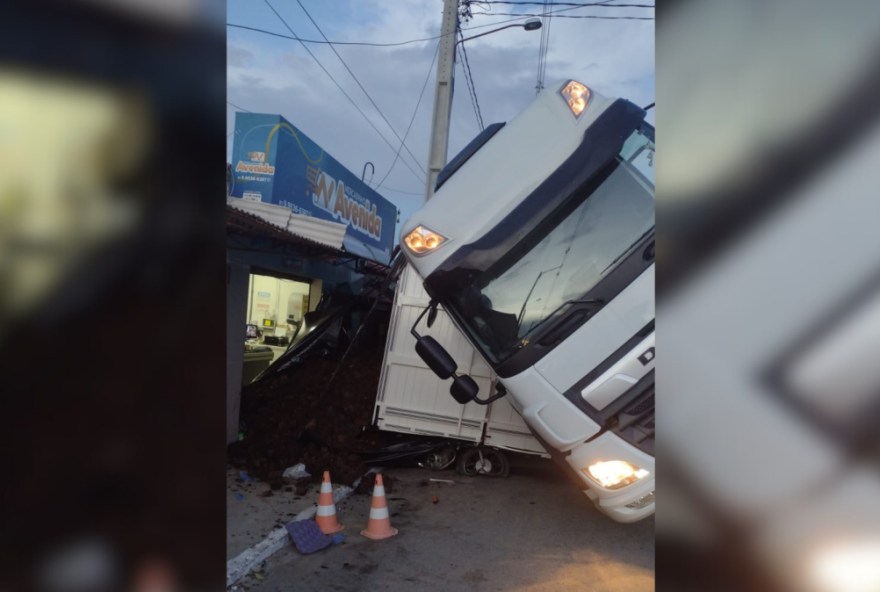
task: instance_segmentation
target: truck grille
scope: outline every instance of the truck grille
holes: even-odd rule
[[[640,415],[648,410],[652,410],[654,407],[654,396],[652,393],[647,399],[627,410],[626,414],[633,415]]]
[[[650,387],[640,394],[626,410],[620,412],[609,422],[612,426],[611,430],[627,441],[648,454],[654,455],[654,388],[652,380]]]

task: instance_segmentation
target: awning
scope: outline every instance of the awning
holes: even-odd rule
[[[368,269],[381,273],[387,271],[390,261],[390,255],[368,246],[347,234],[347,225],[292,213],[289,209],[283,206],[227,197],[227,226],[239,232],[254,233],[317,250],[326,254],[345,258],[347,254],[354,258],[365,260]]]
[[[232,197],[227,197],[227,206],[246,212],[294,235],[314,242],[326,245],[337,250],[342,249],[347,226],[343,224],[292,213],[289,208],[282,206]]]

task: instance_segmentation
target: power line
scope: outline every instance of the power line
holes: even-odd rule
[[[458,52],[459,58],[458,63],[460,63],[462,68],[469,94],[469,99],[470,99],[475,116],[475,120],[477,124],[479,130],[482,131],[479,116],[471,87],[470,82],[464,70],[464,62],[463,57],[461,54],[461,50],[462,49],[458,48]]]
[[[544,87],[544,76],[546,65],[546,57],[549,44],[550,22],[552,16],[548,13],[548,9],[552,7],[550,0],[544,0],[543,4],[544,12],[546,16],[542,17],[543,25],[541,29],[541,37],[539,47],[538,65],[536,87],[536,96]]]
[[[635,4],[610,4],[606,2],[588,3],[554,2],[551,5],[558,6],[589,7],[618,8],[655,8],[655,5]],[[511,1],[493,0],[488,0],[481,3],[490,4],[519,5],[531,5],[546,6],[546,2]]]
[[[384,186],[380,184],[375,188],[377,189],[381,188],[389,191],[408,195],[423,196],[424,194],[423,192],[419,193],[410,192],[394,189]]]
[[[645,20],[643,21],[655,20],[654,17],[642,17],[622,16],[616,17],[592,15],[557,15],[557,18],[591,19],[608,20]],[[518,14],[516,13],[499,13],[483,14],[479,13],[474,16],[513,16]],[[546,13],[544,14],[521,14],[517,15],[524,18],[533,17],[541,17],[551,13]]]
[[[227,100],[227,104],[232,106],[240,110],[248,113],[252,113],[253,112],[238,106]]]
[[[334,46],[330,44],[331,49],[352,77],[390,129],[397,139],[402,143],[403,147],[413,159],[416,165],[420,167],[427,177],[427,171],[420,164],[418,160],[406,145],[404,140],[398,134],[367,91],[343,59],[338,53]],[[297,0],[297,2],[306,15],[325,40],[328,40],[320,28],[303,5],[301,1]]]
[[[314,54],[309,50],[307,45],[301,41],[303,47],[315,61],[319,66],[355,108],[392,150],[396,150],[394,146],[391,144],[353,100],[320,62]],[[265,2],[281,21],[295,38],[296,34],[292,29],[275,9],[271,5],[268,0],[264,0]],[[418,175],[404,159],[403,164],[408,168],[415,177],[421,182],[423,178]]]
[[[467,75],[470,80],[470,84],[472,89],[474,100],[476,107],[481,131],[485,129],[476,91],[475,83],[473,79],[465,44],[462,41],[460,47],[464,56],[464,61],[467,71]],[[461,36],[463,40],[463,34],[460,30]]]
[[[399,147],[396,153],[395,158],[391,166],[382,179],[377,185],[377,188],[382,185],[395,166],[398,160],[403,143],[408,136],[419,108],[423,96],[432,72],[433,72],[433,67],[439,52],[440,43],[438,42],[431,64],[429,67],[428,72],[408,127],[401,142],[401,147]]]
[[[551,13],[546,16],[546,38],[544,47],[544,51],[541,74],[541,86],[543,89],[543,83],[546,78],[546,73],[547,61],[549,50],[549,46],[551,31],[552,19],[553,17]],[[549,5],[552,9],[553,4],[552,0],[551,0]]]
[[[518,15],[518,18],[508,19],[494,22],[489,24],[461,28],[464,30],[470,30],[489,27],[526,19],[533,15]],[[544,16],[547,14],[553,14],[575,10],[582,7],[570,7],[552,11],[550,11],[538,16]],[[476,13],[475,16],[496,16],[496,13]]]
[[[258,28],[235,24],[227,23],[227,27],[243,29],[262,33],[282,38],[296,40],[305,43],[332,45],[367,46],[380,47],[392,47],[439,39],[442,35],[419,39],[415,39],[403,42],[387,43],[357,42],[326,41],[306,39],[298,37],[285,35]]]
[[[295,35],[286,35],[259,28],[230,23],[226,23],[227,27],[243,29],[285,39],[293,40],[305,43],[332,45],[387,47],[400,46],[438,39],[454,33],[450,33],[443,35],[392,43],[353,42],[335,41],[327,41],[313,40],[301,38]],[[530,14],[516,18],[499,21],[493,23],[468,27],[462,27],[462,30],[468,30],[485,28],[529,18]],[[575,6],[545,13],[546,14],[553,14],[580,8],[580,6]],[[481,13],[476,14],[488,16],[493,16],[493,14]]]
[[[475,87],[468,61],[464,42],[459,44],[459,51],[462,55],[462,68],[465,74],[465,78],[471,98],[478,126],[481,132],[484,130],[483,122],[476,93]],[[462,39],[464,39],[463,34],[459,29],[459,33]]]

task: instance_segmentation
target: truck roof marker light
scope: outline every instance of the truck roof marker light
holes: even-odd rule
[[[590,92],[588,88],[582,84],[572,80],[559,92],[566,101],[576,118],[583,112],[590,98]]]
[[[425,227],[420,225],[405,237],[404,242],[409,250],[416,255],[421,255],[434,250],[443,244],[447,239],[441,235]]]

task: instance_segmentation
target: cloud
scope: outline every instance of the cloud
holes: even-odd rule
[[[298,42],[230,29],[230,41],[236,52],[228,67],[228,99],[255,112],[280,113],[358,176],[367,160],[375,164],[375,182],[384,177],[393,161],[399,142],[328,45],[309,45],[312,52],[393,146],[388,147]],[[545,81],[574,77],[605,95],[623,97],[642,105],[653,102],[654,48],[653,22],[553,19]],[[534,99],[540,33],[514,28],[467,42],[468,55],[484,124],[510,120]],[[438,42],[434,40],[400,47],[337,46],[337,50],[402,138],[410,121]],[[417,0],[395,3],[392,11],[380,0],[363,0],[332,9],[316,3],[305,4],[330,40],[392,42],[439,35],[442,4],[439,0]],[[402,209],[401,222],[421,205],[427,154],[435,84],[433,71],[406,142],[419,164],[404,151],[400,152],[415,174],[398,160],[384,185],[420,195],[404,195],[381,189],[377,190]],[[450,159],[479,132],[461,64],[457,64],[448,153]],[[277,8],[300,37],[316,39],[321,37],[296,6]],[[230,21],[287,33],[278,19],[270,12],[252,20],[230,14]],[[478,17],[462,27],[486,24],[509,17]],[[234,109],[228,109],[229,132],[233,129]],[[486,28],[464,33],[467,37],[490,29]],[[233,138],[229,137],[227,149],[230,155]]]
[[[227,50],[227,64],[233,66],[246,66],[254,56],[250,51],[241,47],[233,45],[228,45]]]

